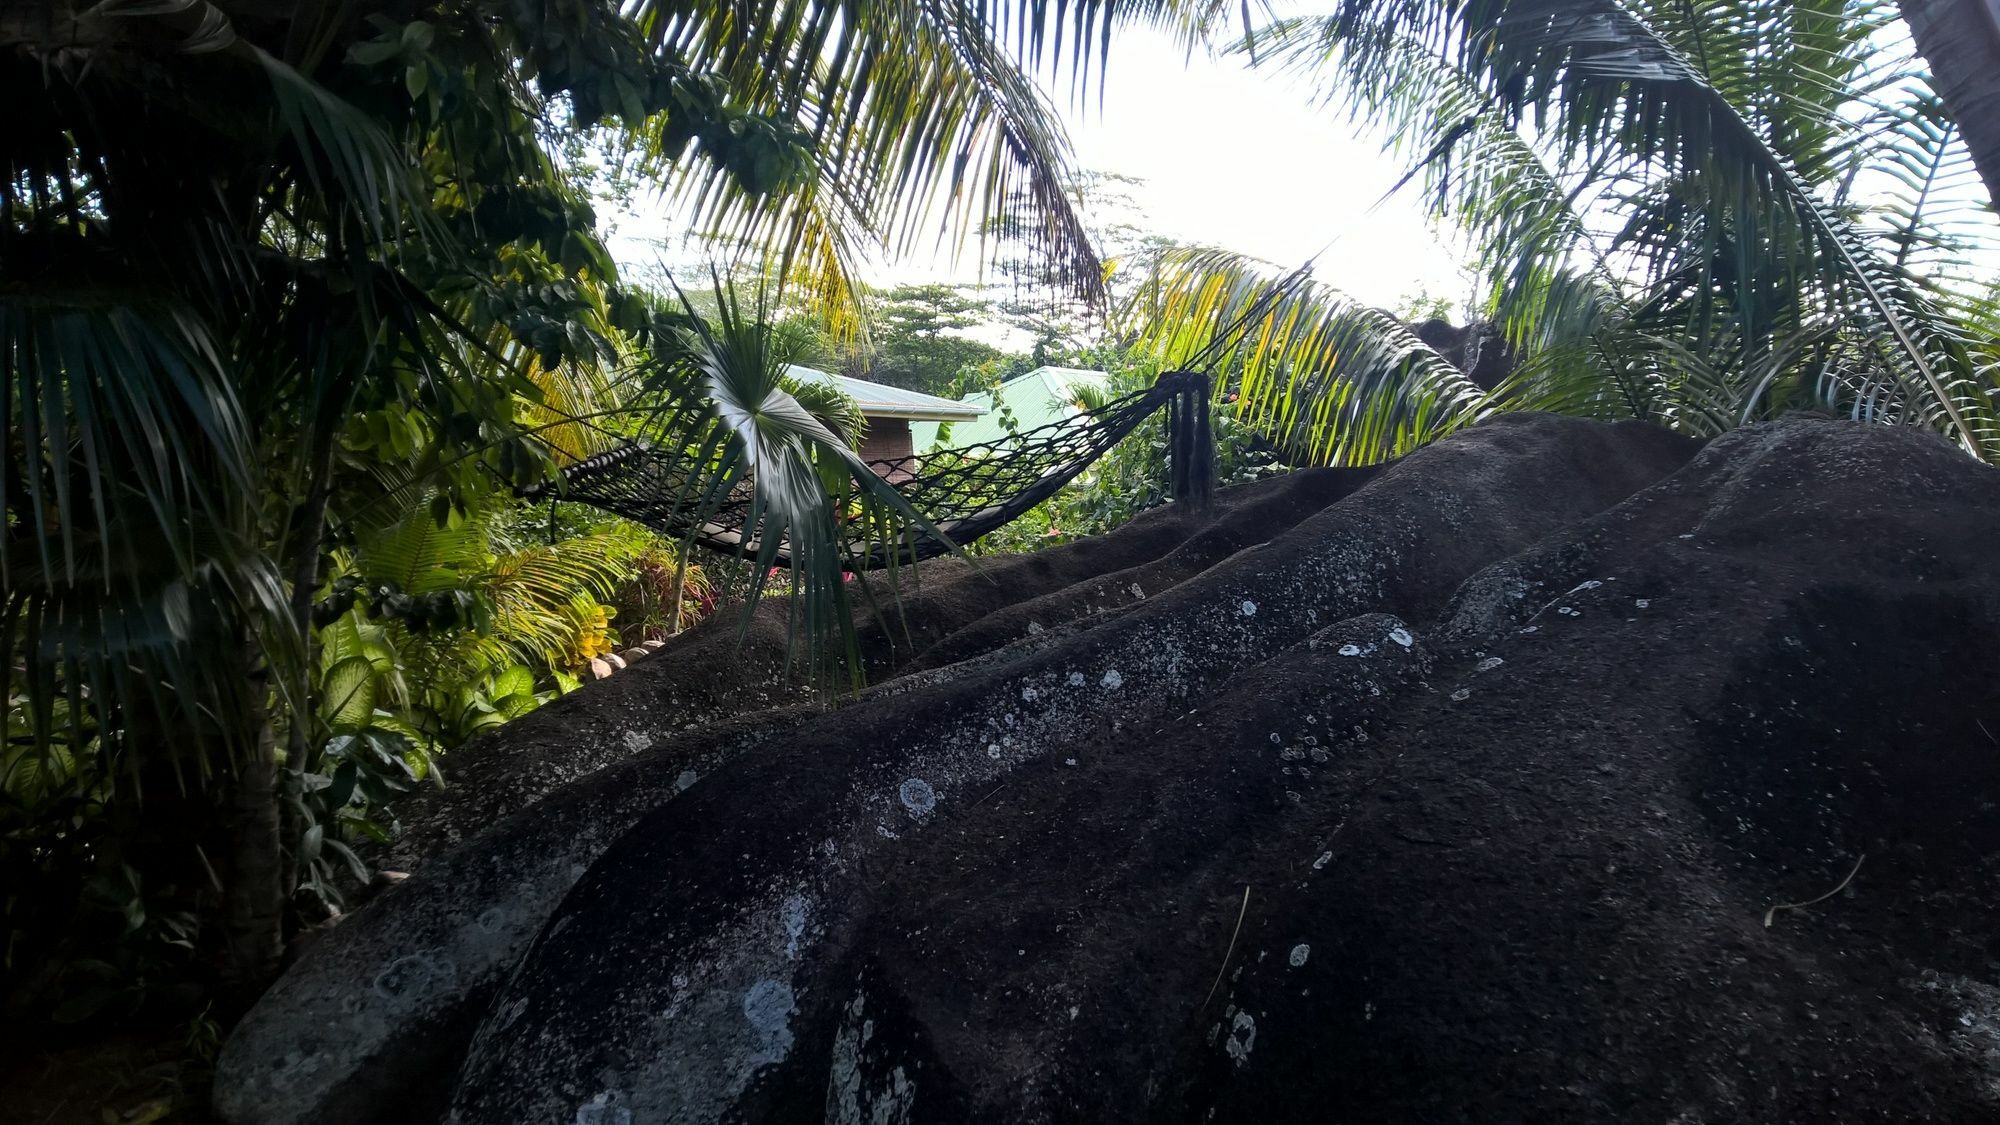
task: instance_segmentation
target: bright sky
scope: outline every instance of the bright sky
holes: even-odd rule
[[[1101,105],[1094,96],[1082,107],[1061,98],[1079,168],[1137,177],[1143,182],[1128,189],[1140,213],[1133,221],[1154,234],[1250,254],[1289,269],[1319,252],[1318,277],[1369,303],[1390,306],[1420,292],[1462,304],[1472,288],[1411,200],[1398,196],[1370,211],[1400,171],[1373,140],[1358,140],[1342,113],[1312,106],[1310,92],[1273,71],[1250,72],[1239,58],[1187,57],[1161,33],[1128,28],[1115,40]],[[618,218],[612,250],[627,268],[642,273],[662,257],[660,238],[677,230],[662,206]],[[975,266],[925,258],[884,263],[870,282],[978,280]]]
[[[1291,269],[1318,252],[1317,277],[1370,303],[1387,305],[1421,290],[1460,303],[1471,288],[1412,199],[1397,195],[1370,212],[1401,172],[1374,139],[1359,139],[1342,111],[1313,105],[1310,90],[1271,69],[1251,72],[1238,57],[1188,59],[1163,34],[1130,30],[1114,42],[1101,113],[1095,105],[1067,114],[1078,161],[1085,168],[1134,176],[1146,181],[1133,190],[1148,228],[1170,237],[1248,253]]]

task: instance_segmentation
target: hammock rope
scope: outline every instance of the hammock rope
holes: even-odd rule
[[[1058,492],[1155,413],[1166,410],[1170,491],[1176,501],[1200,507],[1213,489],[1214,455],[1209,413],[1210,379],[1200,371],[1176,371],[1163,374],[1154,385],[1090,410],[994,441],[866,463],[932,524],[938,535],[913,528],[888,551],[880,539],[857,534],[847,545],[848,570],[877,569],[941,555],[999,529]],[[556,482],[522,494],[529,499],[550,498],[582,503],[628,518],[683,541],[735,556],[755,558],[759,549],[755,531],[746,527],[755,517],[754,491],[748,480],[705,504],[686,503],[692,460],[682,451],[631,443],[570,465]],[[781,544],[775,562],[789,567],[789,551]]]

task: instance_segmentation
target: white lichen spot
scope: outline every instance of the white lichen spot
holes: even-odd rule
[[[1070,687],[1080,687],[1084,686],[1086,682],[1086,678],[1082,672],[1073,672],[1069,674],[1067,681]]]
[[[862,1125],[861,1100],[863,1087],[862,1050],[872,1031],[872,1021],[863,1019],[864,997],[858,993],[846,1007],[843,1020],[836,1033],[831,1053],[827,1105],[827,1119],[831,1125]]]
[[[993,760],[999,760],[1002,756],[1002,752],[1001,747],[997,744],[992,744],[987,747],[986,753],[988,757]]]
[[[1339,655],[1349,657],[1356,657],[1362,655],[1363,649],[1357,645],[1352,643],[1342,644],[1337,651]]]
[[[651,748],[653,741],[651,737],[637,730],[627,730],[622,736],[621,741],[628,751],[636,754]]]
[[[1134,582],[1127,588],[1133,597],[1143,600],[1146,596],[1144,591],[1139,583]]]
[[[1529,625],[1522,628],[1517,632],[1524,635],[1539,632],[1539,626],[1535,625]]]
[[[428,949],[400,957],[390,962],[371,982],[371,990],[379,998],[399,1004],[413,1004],[437,995],[449,993],[456,988],[458,980],[457,964],[453,959],[436,955],[440,950]]]
[[[1319,855],[1312,863],[1312,869],[1316,871],[1323,869],[1333,858],[1333,854],[1330,850]]]
[[[633,1116],[630,1108],[621,1104],[622,1096],[613,1090],[597,1093],[589,1102],[578,1107],[574,1119],[574,1125],[631,1125]]]
[[[1635,606],[1640,609],[1645,609],[1650,607],[1650,599],[1635,599]]]
[[[928,782],[920,778],[909,778],[902,782],[898,790],[899,798],[904,807],[917,816],[927,816],[935,807],[937,800],[936,792]]]
[[[1109,690],[1115,690],[1121,687],[1123,682],[1122,674],[1116,669],[1109,669],[1101,679],[1102,686]]]
[[[1258,608],[1256,603],[1252,600],[1244,599],[1240,604],[1238,608],[1240,615],[1247,617],[1252,617],[1256,615]]]
[[[1023,702],[1032,703],[1038,701],[1038,692],[1033,686],[1024,686],[1021,692],[1021,698]]]
[[[1559,615],[1574,617],[1580,616],[1580,611],[1570,606],[1561,606],[1557,611]]]
[[[1389,639],[1404,648],[1411,648],[1414,642],[1414,636],[1406,629],[1399,627],[1391,630],[1388,635]]]
[[[796,894],[786,897],[781,906],[781,920],[787,934],[787,958],[796,960],[798,956],[799,944],[807,929],[810,915],[810,902],[805,896]]]
[[[1078,760],[1074,757],[1065,759],[1065,765],[1072,767],[1077,766]]]
[[[789,1018],[795,1006],[794,994],[788,982],[776,979],[767,979],[756,982],[745,994],[742,1006],[744,1017],[760,1037],[760,1063],[779,1062],[789,1054],[795,1038],[789,1028]]]
[[[1951,1052],[1978,1070],[1989,1095],[2000,1098],[2000,989],[1975,979],[1925,969],[1921,973],[1915,986],[1926,991],[1942,992],[1954,1011],[1955,1018],[1942,1029]]]
[[[1275,745],[1281,745],[1283,741],[1281,735],[1277,732],[1272,732],[1269,736],[1270,742]]]
[[[1288,962],[1291,967],[1298,968],[1306,964],[1310,954],[1310,946],[1306,943],[1299,943],[1290,950],[1288,957]]]
[[[1475,673],[1481,673],[1487,672],[1504,664],[1504,660],[1496,655],[1482,660],[1475,666]]]
[[[1247,1011],[1238,1011],[1234,1017],[1228,1039],[1225,1044],[1225,1049],[1230,1058],[1239,1066],[1245,1064],[1253,1048],[1256,1037],[1256,1027],[1254,1019]]]
[[[698,775],[693,769],[685,769],[677,775],[674,784],[674,789],[676,793],[683,791],[692,786],[698,779]]]
[[[1033,636],[1041,634],[1045,631],[1045,627],[1038,622],[1031,621],[1028,626],[1027,631],[1028,635]]]
[[[1471,694],[1470,690],[1461,688],[1451,694],[1450,699],[1455,702],[1461,702],[1469,698]]]

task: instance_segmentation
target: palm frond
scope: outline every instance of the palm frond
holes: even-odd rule
[[[1164,18],[1171,5],[1013,4],[926,0],[855,6],[804,0],[774,0],[755,11],[723,16],[701,5],[646,3],[638,8],[642,25],[663,48],[704,63],[747,108],[796,125],[811,141],[817,173],[801,191],[774,198],[747,192],[719,164],[690,161],[658,170],[677,205],[711,237],[754,247],[775,246],[770,265],[779,276],[805,276],[814,295],[835,309],[859,292],[852,269],[872,247],[894,254],[943,246],[954,253],[989,230],[989,220],[1004,214],[1016,221],[1012,234],[1059,279],[1090,300],[1102,300],[1102,271],[1086,230],[1065,190],[1073,158],[1059,118],[1023,69],[1041,62],[1082,77],[1106,49],[1103,38],[1116,18]],[[656,157],[678,152],[671,119],[650,143]]]
[[[1137,344],[1169,369],[1200,353],[1231,376],[1240,419],[1301,459],[1320,464],[1359,465],[1396,457],[1482,416],[1489,408],[1488,395],[1388,313],[1361,304],[1316,283],[1288,286],[1272,297],[1280,281],[1274,267],[1223,251],[1183,249],[1160,254],[1125,312],[1138,327]]]
[[[375,120],[261,49],[245,46],[269,79],[278,118],[295,151],[298,167],[295,174],[311,186],[319,202],[327,206],[336,232],[344,222],[353,222],[377,244],[393,244],[412,234],[437,249],[445,249],[450,242],[418,180],[416,165]]]
[[[215,487],[248,479],[251,443],[240,407],[206,326],[186,310],[164,302],[142,305],[88,295],[0,298],[0,428],[20,436],[0,461],[0,494],[16,517],[0,540],[0,584],[5,584],[10,557],[32,550],[45,571],[74,570],[80,554],[79,529],[109,530],[123,520],[142,519],[159,531],[184,563],[191,558],[184,504],[202,506],[211,517],[221,508]],[[106,572],[116,564],[108,557],[101,561]],[[29,542],[8,547],[17,534]],[[107,537],[98,549],[112,549]]]
[[[1784,345],[1839,322],[1868,352],[1864,363],[1820,385],[1867,387],[1903,403],[1894,415],[1940,430],[1980,457],[1993,456],[1994,407],[1970,369],[1963,342],[1934,303],[1875,248],[1864,229],[1818,194],[1812,176],[1838,166],[1838,152],[1857,132],[1844,114],[1878,82],[1886,90],[1906,77],[1896,66],[1880,66],[1869,36],[1881,15],[1749,0],[1640,10],[1617,0],[1479,0],[1463,5],[1395,0],[1386,4],[1344,3],[1318,26],[1323,57],[1350,86],[1385,80],[1389,97],[1447,106],[1435,92],[1397,86],[1412,53],[1445,62],[1469,83],[1481,114],[1494,114],[1549,155],[1583,213],[1623,213],[1627,222],[1606,244],[1617,274],[1635,279],[1648,293],[1632,322],[1641,331],[1670,340],[1683,331],[1684,352],[1717,360],[1732,339],[1739,358],[1813,354]],[[1791,76],[1777,74],[1764,57],[1775,54]]]

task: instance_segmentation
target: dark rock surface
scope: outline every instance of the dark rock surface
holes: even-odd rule
[[[746,633],[738,610],[719,612],[615,680],[553,702],[450,755],[448,788],[422,790],[397,809],[404,830],[381,858],[388,867],[408,870],[564,786],[686,734],[743,714],[811,702],[812,692],[786,675],[787,631],[783,605],[774,599],[761,605]],[[1090,538],[1049,550],[970,563],[952,558],[935,559],[910,571],[888,613],[861,621],[860,642],[869,682],[880,684],[906,672],[989,652],[1033,631],[1055,628],[1143,597],[1144,586],[1170,584],[1319,510],[1363,483],[1377,471],[1316,469],[1221,492],[1206,519],[1190,522],[1170,508],[1147,512],[1114,535]]]
[[[1800,419],[1743,430],[1700,449],[1648,428],[1510,415],[1422,451],[1367,481],[1291,481],[1291,500],[1240,498],[1213,522],[1263,503],[1270,531],[1139,528],[1044,581],[959,601],[899,665],[920,667],[831,712],[793,707],[674,737],[560,789],[428,864],[322,939],[236,1034],[219,1067],[218,1103],[232,1121],[684,1122],[2000,1120],[2000,612],[2000,476],[1918,432]],[[428,1015],[384,1014],[404,959],[439,949],[457,992]],[[359,1054],[333,1043],[370,1019],[399,1028]],[[670,648],[573,703],[669,666]],[[481,903],[501,912],[506,940],[482,941]],[[382,1064],[429,1035],[424,1068]],[[361,1015],[310,1038],[356,995]]]
[[[300,960],[236,1029],[220,1062],[216,1102],[225,1119],[242,1122],[407,1120],[443,1091],[484,1005],[565,893],[605,848],[635,822],[740,750],[777,738],[824,713],[783,678],[784,626],[772,602],[738,644],[738,617],[721,614],[624,674],[552,703],[450,757],[450,788],[426,791],[398,810],[406,828],[382,859],[417,875],[310,942]],[[864,652],[879,683],[861,700],[913,693],[1066,637],[1074,620],[1117,604],[1128,583],[1038,613],[1042,621],[976,659],[899,677],[914,652],[995,610],[1049,591],[1063,592],[1163,554],[1175,558],[1192,535],[1205,551],[1287,526],[1350,490],[1366,472],[1301,472],[1260,487],[1225,490],[1204,521],[1151,512],[1115,536],[974,566],[951,558],[928,563],[903,590],[901,616],[864,626]]]
[[[1514,370],[1515,360],[1499,327],[1491,323],[1477,322],[1460,327],[1440,318],[1432,318],[1414,326],[1412,330],[1418,337],[1466,375],[1476,385],[1485,390],[1493,390]]]

